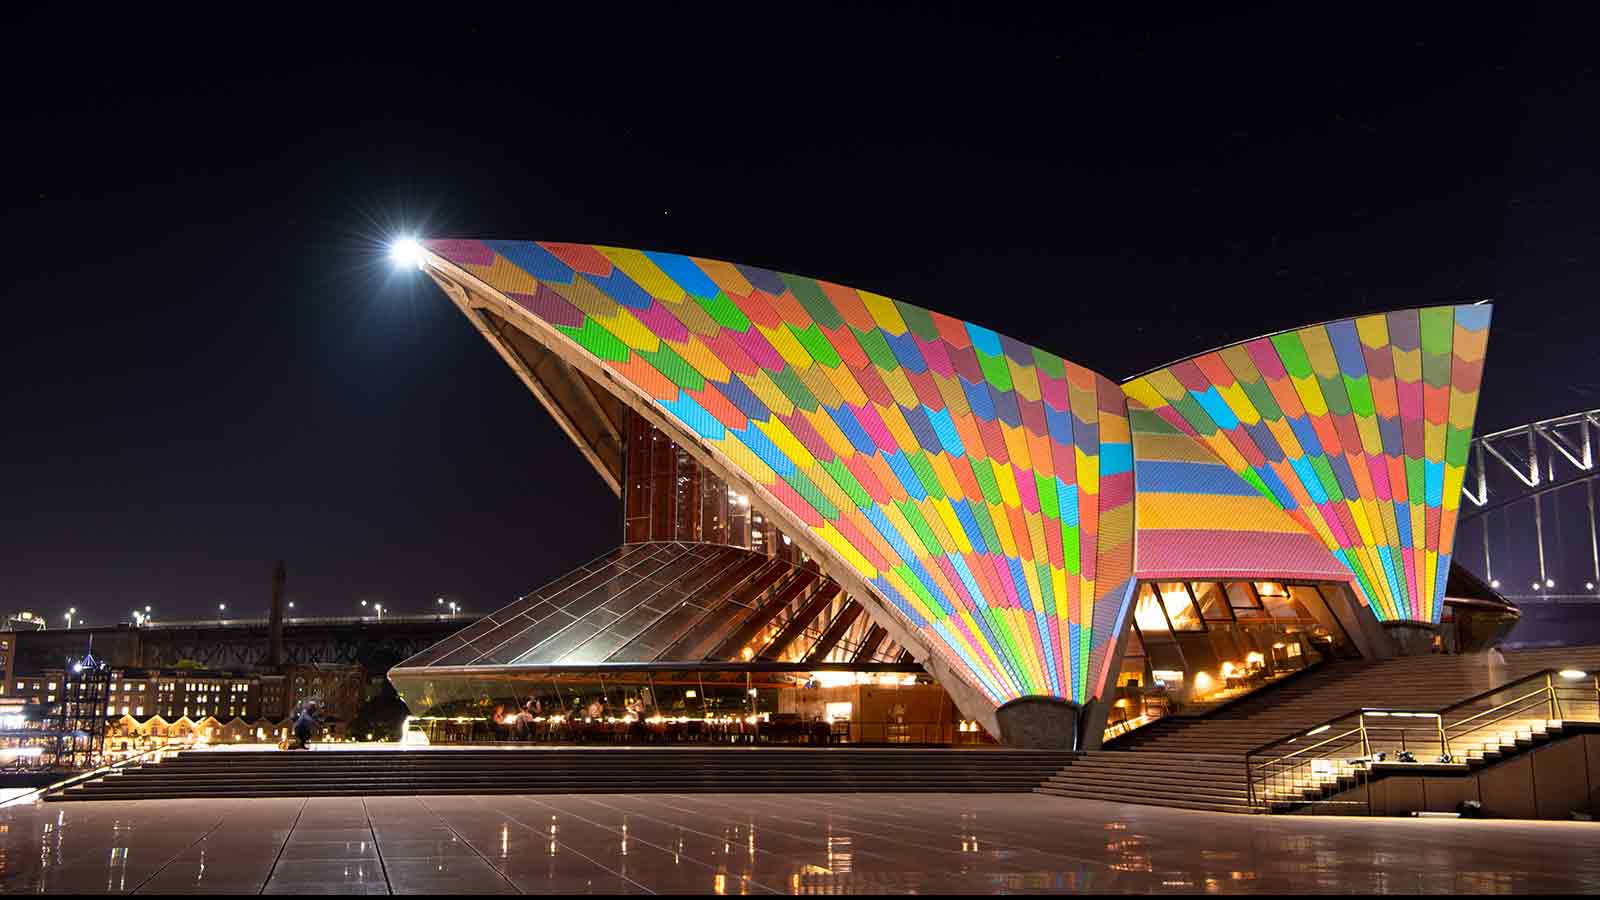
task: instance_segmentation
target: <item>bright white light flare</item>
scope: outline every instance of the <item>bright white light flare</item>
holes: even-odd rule
[[[425,260],[425,252],[418,241],[410,237],[406,237],[396,240],[392,245],[390,251],[391,259],[396,266],[403,267],[413,266],[419,269],[423,268]]]

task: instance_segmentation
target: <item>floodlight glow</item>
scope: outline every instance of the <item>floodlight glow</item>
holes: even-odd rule
[[[1586,677],[1587,673],[1580,670],[1572,669],[1563,669],[1558,674],[1563,678],[1569,680],[1576,680]]]
[[[396,241],[391,245],[390,256],[396,266],[414,266],[420,270],[424,267],[425,257],[424,250],[418,241],[410,237],[405,237]]]

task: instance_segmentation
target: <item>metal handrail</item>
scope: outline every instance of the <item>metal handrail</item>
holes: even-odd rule
[[[1343,730],[1312,744],[1281,755],[1272,756],[1257,764],[1251,764],[1252,754],[1246,756],[1247,799],[1251,806],[1256,806],[1256,785],[1258,772],[1263,785],[1273,777],[1293,777],[1293,772],[1318,761],[1299,759],[1333,746],[1344,747],[1360,745],[1359,759],[1366,760],[1372,757],[1371,742],[1368,719],[1385,718],[1432,718],[1442,754],[1449,754],[1449,743],[1441,714],[1435,712],[1383,707],[1370,707],[1357,710],[1311,728],[1295,736],[1265,745],[1269,748],[1316,735],[1341,721],[1356,718],[1355,727]],[[1401,749],[1405,749],[1407,725],[1399,725]]]
[[[51,792],[61,790],[80,782],[103,776],[113,771],[129,765],[153,753],[176,752],[170,747],[151,748],[126,758],[67,778],[49,785],[43,786],[0,803],[0,807],[22,804],[29,801],[36,795],[45,795]]]
[[[1547,685],[1536,690],[1493,707],[1453,723],[1449,727],[1454,728],[1503,709],[1512,705],[1534,697],[1547,696],[1551,687]],[[1443,712],[1447,712],[1453,709],[1466,704],[1457,704],[1451,707],[1447,707]],[[1494,721],[1506,718],[1502,716]]]
[[[1557,670],[1547,668],[1482,692],[1435,711],[1424,711],[1381,708],[1360,708],[1298,731],[1293,735],[1265,743],[1247,752],[1245,758],[1248,803],[1254,808],[1258,805],[1256,787],[1258,771],[1264,787],[1269,778],[1284,775],[1293,770],[1310,764],[1313,760],[1297,759],[1337,742],[1354,743],[1349,738],[1359,733],[1363,759],[1371,758],[1366,719],[1371,714],[1412,716],[1422,714],[1435,717],[1442,757],[1452,757],[1449,746],[1451,733],[1455,733],[1457,738],[1506,719],[1527,708],[1527,701],[1542,697],[1547,699],[1552,718],[1560,718],[1560,703],[1556,682]],[[1535,680],[1544,682],[1539,688],[1447,725],[1444,720],[1448,714]],[[1357,719],[1356,727],[1347,729],[1313,744],[1257,762],[1252,761],[1271,750],[1319,733],[1353,717]],[[1474,728],[1461,732],[1461,726],[1512,708],[1516,708]],[[1600,704],[1600,679],[1596,679],[1597,704]],[[1401,739],[1403,745],[1405,732],[1402,726]]]
[[[1257,756],[1278,745],[1292,742],[1319,728],[1332,725],[1343,719],[1350,717],[1368,709],[1380,711],[1396,711],[1379,708],[1370,708],[1362,707],[1342,713],[1324,721],[1300,730],[1295,734],[1267,742],[1245,752],[1246,757]],[[1483,692],[1435,711],[1442,715],[1460,707],[1468,705],[1532,679],[1554,675],[1556,670],[1548,668]]]

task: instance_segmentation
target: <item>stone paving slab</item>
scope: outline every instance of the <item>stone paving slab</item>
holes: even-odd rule
[[[1057,893],[1061,892],[1358,893],[1594,892],[1600,889],[1600,829],[1594,823],[1239,816],[1021,794],[610,794],[111,801],[0,807],[0,892],[358,894],[465,893]]]

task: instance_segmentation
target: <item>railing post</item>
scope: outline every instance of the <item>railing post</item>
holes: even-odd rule
[[[1250,757],[1246,755],[1245,764],[1247,783],[1247,803],[1253,810],[1256,806],[1254,780]]]
[[[1559,704],[1556,694],[1555,684],[1553,675],[1547,672],[1545,677],[1549,703],[1549,720],[1557,720],[1561,719]]]
[[[1366,726],[1364,713],[1358,713],[1358,719],[1361,741],[1362,755],[1367,761],[1367,765],[1370,766],[1371,750]]]
[[[1442,713],[1435,716],[1441,748],[1441,757],[1453,759],[1453,756],[1450,751]]]

